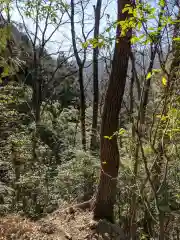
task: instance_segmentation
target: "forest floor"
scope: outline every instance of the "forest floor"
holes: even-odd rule
[[[90,240],[100,239],[111,240],[109,239],[122,240],[124,239],[122,231],[117,224],[111,224],[104,220],[99,221],[97,222],[92,220],[92,212],[71,208],[65,208],[66,210],[60,209],[53,213],[48,215],[44,218],[38,221],[34,222],[21,217],[16,215],[9,216],[0,218],[0,240],[69,240],[81,240],[85,239]]]

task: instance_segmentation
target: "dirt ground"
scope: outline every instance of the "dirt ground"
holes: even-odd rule
[[[70,208],[63,206],[63,208],[47,216],[39,221],[35,222],[28,220],[16,215],[9,216],[0,218],[0,240],[63,240],[78,240],[93,239],[91,240],[99,239],[99,240],[103,239],[108,240],[112,239],[119,240],[128,239],[124,237],[122,230],[115,224],[111,224],[104,220],[97,222],[92,220],[92,212],[88,211],[83,211],[78,209]]]

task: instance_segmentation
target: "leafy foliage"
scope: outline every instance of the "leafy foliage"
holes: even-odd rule
[[[78,71],[63,53],[56,59],[50,56],[41,41],[33,46],[29,45],[30,49],[24,49],[25,42],[18,46],[18,57],[11,57],[7,49],[8,41],[13,38],[8,25],[0,29],[0,52],[2,56],[0,60],[1,75],[0,82],[0,214],[5,215],[9,213],[17,212],[34,219],[38,219],[58,208],[61,203],[65,201],[70,202],[74,201],[79,202],[90,199],[96,191],[98,180],[98,174],[102,167],[99,162],[99,144],[96,152],[83,151],[81,144],[81,129],[79,113],[80,106],[80,93],[77,79]],[[115,218],[127,234],[135,228],[135,238],[140,239],[159,238],[160,234],[165,234],[169,240],[179,233],[178,223],[180,214],[180,177],[179,173],[180,165],[180,135],[179,58],[179,36],[169,31],[173,28],[179,33],[179,26],[178,13],[169,15],[167,1],[159,0],[156,8],[146,1],[138,1],[136,6],[126,5],[123,10],[123,14],[129,13],[130,17],[121,22],[116,21],[105,29],[105,33],[94,39],[89,38],[82,44],[85,50],[98,47],[103,51],[113,44],[116,38],[109,33],[118,26],[121,30],[120,37],[124,37],[132,27],[133,35],[131,39],[132,48],[131,65],[132,71],[128,71],[127,84],[125,91],[122,111],[120,115],[120,126],[118,131],[112,132],[111,136],[100,136],[106,140],[113,142],[117,138],[120,151],[120,171],[117,181],[117,190],[115,210]],[[38,8],[40,22],[45,20],[44,15],[49,16],[49,24],[58,25],[59,18],[58,11],[64,16],[69,8],[68,4],[63,1],[55,2],[30,1],[22,3],[21,8],[28,19],[35,20]],[[92,108],[91,104],[86,109],[86,121],[87,145],[89,145],[91,136]],[[41,98],[39,102],[40,114],[40,120],[36,121],[33,103],[33,97],[38,92],[35,86],[39,84]],[[43,46],[44,47],[38,63],[38,73],[35,78],[34,73],[36,69],[32,56],[39,56]],[[101,117],[99,114],[98,125],[98,138],[100,133]],[[30,53],[25,61],[23,54],[26,52]],[[154,66],[157,57],[159,63],[158,67]],[[148,48],[147,57],[144,51]],[[9,81],[3,82],[3,78]],[[103,161],[105,167],[107,162]],[[18,76],[18,80],[13,77]]]

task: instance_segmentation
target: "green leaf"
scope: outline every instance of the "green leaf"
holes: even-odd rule
[[[112,137],[106,136],[104,136],[104,138],[110,140],[111,138]]]
[[[128,11],[129,14],[132,14],[133,13],[133,9],[132,6],[126,5],[122,11],[122,13],[124,13]]]
[[[1,77],[7,77],[9,74],[9,70],[7,66],[5,69],[4,67],[4,70],[2,74],[1,73]]]
[[[167,86],[167,79],[164,77],[162,77],[162,82],[163,86]]]
[[[153,73],[157,73],[161,72],[161,69],[153,69],[152,71]]]
[[[152,74],[153,73],[149,72],[146,77],[146,80],[150,79],[152,75]]]
[[[85,48],[87,48],[89,44],[87,40],[85,43],[82,43],[82,47]]]
[[[132,44],[134,44],[141,41],[144,37],[144,34],[140,35],[139,37],[135,36],[132,36],[131,41]]]
[[[131,39],[131,43],[134,44],[138,42],[139,40],[139,38],[135,36],[134,35]]]
[[[144,41],[144,45],[146,45],[152,42],[153,41],[149,38],[148,38]]]
[[[178,38],[173,38],[173,41],[180,41],[180,37],[176,37]]]
[[[160,0],[159,2],[159,6],[164,7],[165,5],[165,0]]]
[[[106,32],[110,32],[111,28],[109,26],[106,30]]]
[[[119,134],[119,135],[123,135],[125,133],[125,129],[121,128],[120,127]]]
[[[139,21],[137,25],[139,31],[141,29],[142,25],[143,24]]]
[[[156,29],[153,27],[149,27],[148,30],[153,31]]]

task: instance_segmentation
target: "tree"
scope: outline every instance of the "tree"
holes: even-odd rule
[[[118,129],[118,119],[120,111],[125,87],[128,64],[131,49],[130,38],[131,40],[132,31],[130,27],[124,36],[120,36],[121,34],[120,22],[126,20],[124,19],[129,18],[129,14],[126,12],[122,12],[126,4],[132,4],[130,0],[123,0],[125,1],[117,0],[118,12],[118,22],[116,34],[116,41],[110,79],[105,101],[103,112],[101,128],[101,146],[100,151],[101,167],[101,171],[99,184],[96,196],[94,211],[94,219],[100,219],[105,218],[109,220],[109,221],[113,221],[113,211],[115,202],[116,192],[117,179],[119,167],[119,153],[117,141],[117,137],[113,136],[111,140],[108,139],[104,136],[112,136]]]
[[[44,89],[50,86],[49,82],[54,83],[54,78],[58,70],[62,66],[63,62],[59,64],[57,60],[57,66],[51,70],[51,75],[47,83],[47,75],[45,71],[46,67],[45,67],[48,57],[46,53],[46,49],[48,44],[52,39],[53,36],[57,31],[66,21],[64,20],[65,10],[68,5],[62,2],[60,3],[56,1],[45,2],[39,1],[24,2],[20,2],[16,0],[16,7],[23,23],[23,27],[28,38],[31,46],[31,62],[26,69],[27,75],[31,77],[32,89],[32,111],[35,123],[35,127],[33,132],[32,141],[33,146],[32,151],[32,158],[35,163],[37,159],[36,151],[38,139],[38,127],[41,121],[42,108]],[[28,29],[28,20],[31,20],[34,26],[33,30]],[[48,32],[49,26],[51,26],[50,32]],[[59,53],[58,51],[56,55]],[[24,77],[27,78],[27,76]]]
[[[28,67],[28,74],[30,74],[33,80],[32,83],[33,95],[32,100],[33,106],[34,118],[37,125],[40,121],[42,100],[43,94],[43,89],[45,82],[43,78],[44,60],[47,56],[46,54],[46,49],[48,44],[61,25],[65,24],[64,18],[65,12],[64,8],[67,7],[65,4],[51,1],[49,2],[36,1],[19,3],[21,2],[16,1],[16,7],[23,23],[23,27],[28,38],[31,46],[31,61]],[[28,20],[31,20],[34,26],[32,33],[28,27]],[[51,82],[54,77],[61,64],[60,63],[57,67],[52,73],[52,77]],[[48,34],[48,30],[49,25],[51,26],[51,30]]]
[[[94,94],[93,103],[93,110],[92,129],[92,133],[91,138],[90,149],[93,150],[96,148],[97,142],[97,128],[98,112],[99,94],[99,90],[98,81],[99,83],[98,74],[98,55],[99,51],[98,46],[93,49],[93,96]],[[98,0],[95,8],[95,5],[94,8],[95,16],[94,39],[96,39],[98,42],[99,33],[100,17],[102,0]]]
[[[80,97],[80,113],[81,131],[81,135],[83,150],[86,151],[86,122],[85,118],[86,104],[85,94],[84,85],[84,78],[83,73],[84,67],[86,60],[86,53],[87,49],[85,48],[84,47],[83,53],[83,57],[81,60],[80,53],[79,51],[78,53],[77,44],[77,39],[75,31],[75,4],[74,0],[71,0],[71,13],[67,12],[69,16],[71,24],[71,33],[73,49],[76,60],[76,62],[78,66],[79,77]],[[85,43],[89,35],[92,30],[90,30],[86,35],[85,31],[84,26],[85,28],[85,10],[89,2],[89,0],[85,2],[85,6],[83,5],[83,1],[80,1],[80,3],[82,14],[82,18],[81,22],[82,26],[81,25],[82,29],[83,41],[84,39]]]

